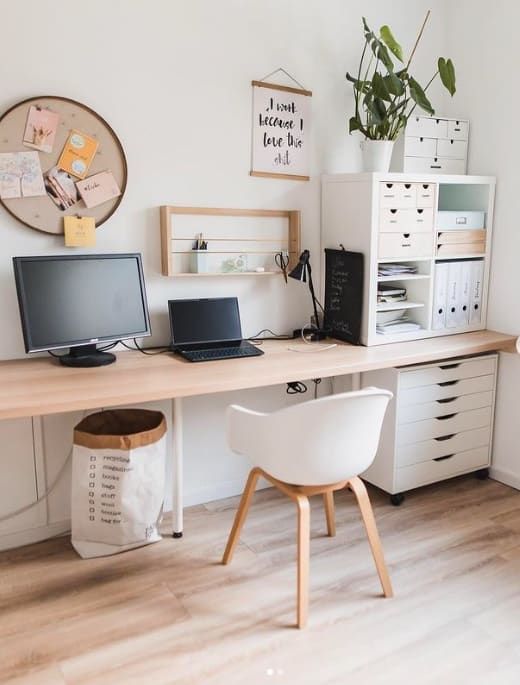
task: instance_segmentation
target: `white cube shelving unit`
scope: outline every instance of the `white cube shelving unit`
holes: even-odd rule
[[[486,328],[486,307],[490,265],[495,178],[487,176],[381,173],[325,175],[322,180],[322,248],[338,248],[342,244],[346,249],[363,253],[365,264],[361,342],[367,346],[479,330]],[[480,320],[455,327],[434,329],[432,323],[436,262],[463,261],[477,259],[483,261],[483,274],[481,286]],[[438,234],[438,211],[477,211],[485,213],[485,249],[478,253],[458,254],[451,256],[437,254]],[[376,332],[377,312],[407,309],[411,319],[421,326],[420,330],[390,335],[381,335]],[[377,291],[379,282],[386,282],[399,287],[406,287],[408,298],[405,303],[377,304]],[[381,263],[413,264],[417,269],[417,273],[398,276],[378,276],[378,268]]]

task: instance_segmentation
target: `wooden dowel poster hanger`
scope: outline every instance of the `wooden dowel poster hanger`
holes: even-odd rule
[[[281,71],[300,87],[294,87],[272,83],[265,80],[253,80],[252,160],[250,174],[254,176],[291,179],[296,180],[309,180],[309,155],[311,120],[311,100],[312,92],[303,88],[285,69],[280,68],[264,78],[268,78]]]

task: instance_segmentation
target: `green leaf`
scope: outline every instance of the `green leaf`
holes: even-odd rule
[[[442,83],[449,92],[452,97],[456,91],[456,79],[454,66],[451,59],[446,60],[441,57],[438,61],[438,69]]]
[[[385,81],[381,74],[376,71],[373,75],[371,84],[375,95],[383,100],[390,102],[392,98]]]
[[[365,36],[365,38],[367,41],[372,39],[373,37],[374,39],[374,35],[370,28],[369,28],[367,23],[365,17],[362,17],[363,24]]]
[[[423,89],[415,79],[411,77],[409,77],[410,96],[418,106],[432,116],[435,113],[433,108]]]
[[[398,58],[400,62],[404,61],[403,57],[403,53],[402,49],[400,45],[395,39],[390,29],[387,25],[383,25],[380,30],[380,37],[381,39],[394,55]]]
[[[371,85],[371,81],[365,81],[359,80],[347,73],[346,76],[347,80],[353,84],[354,89],[360,92],[366,93]]]
[[[385,119],[387,110],[385,105],[382,99],[375,97],[367,102],[367,108],[369,112],[369,126],[379,125],[383,124]]]
[[[383,79],[385,83],[387,89],[390,94],[397,96],[401,96],[404,92],[404,85],[400,78],[393,72],[389,72]]]
[[[350,134],[355,131],[361,129],[361,125],[357,118],[355,117],[351,117],[349,121],[349,132]]]
[[[388,51],[384,44],[378,41],[378,45],[377,58],[382,62],[389,72],[394,72],[394,65],[391,59]]]

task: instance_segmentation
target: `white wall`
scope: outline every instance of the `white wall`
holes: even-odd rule
[[[470,119],[469,173],[497,175],[497,190],[494,223],[493,248],[488,316],[488,328],[516,335],[520,334],[520,308],[518,279],[520,248],[520,232],[518,224],[518,160],[520,156],[520,139],[517,133],[517,124],[520,96],[514,75],[520,59],[520,48],[511,31],[520,22],[520,4],[509,0],[497,0],[492,3],[485,0],[459,0],[450,6],[451,19],[448,25],[448,49],[455,62],[458,81],[458,98],[449,106],[452,114]],[[520,382],[520,356],[501,353],[498,383],[496,419],[493,458],[494,462],[493,473],[494,477],[520,488],[520,425],[518,410],[518,389]]]
[[[355,71],[362,43],[361,12],[375,29],[387,22],[409,52],[427,9],[433,5],[433,15],[416,60],[419,80],[428,80],[437,56],[445,51],[444,1],[372,0],[361,5],[353,0],[134,0],[91,0],[87,6],[65,0],[28,0],[23,3],[3,3],[0,48],[0,111],[22,99],[42,94],[64,95],[88,104],[110,122],[124,143],[129,165],[128,189],[119,211],[98,231],[96,251],[139,251],[143,252],[155,344],[168,341],[166,299],[186,296],[239,295],[245,335],[267,326],[282,333],[306,321],[310,313],[309,293],[295,282],[286,287],[281,279],[169,279],[160,275],[158,205],[165,204],[301,209],[303,214],[303,246],[310,249],[318,268],[320,205],[320,172],[359,171],[360,155],[357,138],[346,135],[352,99],[344,77],[347,69]],[[312,178],[309,183],[249,178],[251,79],[260,79],[278,67],[285,68],[313,93],[314,134],[312,156]],[[198,501],[239,491],[244,471],[236,458],[228,455],[221,430],[222,411],[230,396],[192,399],[187,403],[186,484],[188,502]],[[24,355],[11,267],[11,256],[64,252],[61,239],[27,229],[0,209],[0,320],[2,324],[0,359]],[[72,421],[66,417],[49,422],[48,433],[62,431],[59,437],[49,438],[50,462],[63,460]],[[283,387],[239,394],[232,399],[271,406],[286,402]],[[68,487],[66,482],[60,490],[53,517],[65,516]]]

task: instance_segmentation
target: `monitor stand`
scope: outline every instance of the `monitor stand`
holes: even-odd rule
[[[116,356],[111,353],[102,351],[97,349],[96,344],[88,344],[70,348],[69,353],[59,356],[59,360],[62,365],[73,367],[94,367],[107,365],[116,361]]]

